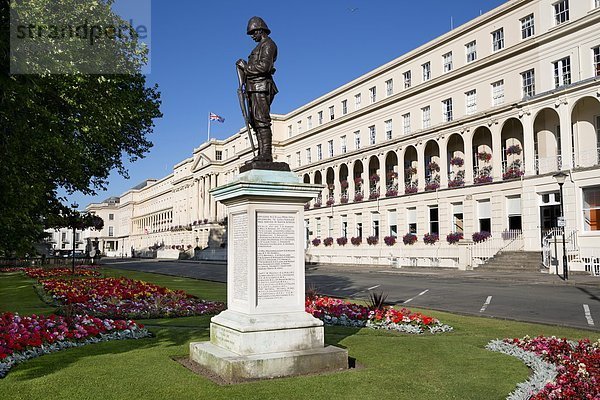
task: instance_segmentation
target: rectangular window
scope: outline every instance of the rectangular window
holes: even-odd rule
[[[343,237],[347,238],[348,230],[348,226],[347,215],[341,215],[341,237]]]
[[[459,233],[464,233],[463,205],[462,203],[452,203],[452,232]]]
[[[567,85],[571,83],[571,74],[570,57],[566,57],[553,63],[554,69],[554,78],[555,88],[562,86]]]
[[[429,209],[429,233],[434,233],[439,235],[439,216],[438,207],[436,206],[430,206]]]
[[[554,4],[555,24],[558,25],[566,22],[569,21],[569,5],[568,0],[561,0]]]
[[[346,135],[344,135],[340,137],[341,148],[340,149],[342,154],[345,154],[347,151],[347,139]]]
[[[396,210],[389,210],[388,215],[388,217],[389,235],[393,237],[398,237],[397,216]]]
[[[319,125],[323,124],[323,113],[324,112],[320,111],[318,113],[318,123]]]
[[[449,52],[443,55],[443,69],[445,73],[448,72],[449,72],[453,69],[452,52]]]
[[[330,120],[334,120],[335,116],[334,106],[330,106],[329,108],[329,112]]]
[[[372,87],[369,89],[369,93],[370,103],[372,104],[376,102],[376,87]]]
[[[465,45],[466,51],[466,57],[467,63],[474,61],[477,59],[476,45],[476,41],[473,41]]]
[[[595,0],[595,6],[596,8],[600,7],[600,0]]]
[[[75,235],[75,241],[78,242],[80,241],[80,232],[76,232]]]
[[[481,232],[485,231],[486,232],[491,232],[491,214],[490,199],[485,200],[477,201],[477,205],[479,226],[479,231]]]
[[[410,70],[403,73],[404,88],[406,89],[411,87],[411,72]]]
[[[600,46],[593,48],[593,60],[594,72],[595,76],[600,76]]]
[[[530,37],[534,35],[535,34],[534,23],[534,14],[530,14],[520,20],[521,24],[522,39],[525,39]]]
[[[411,233],[416,234],[417,232],[417,214],[416,207],[410,207],[412,208],[407,208],[407,224],[408,232]]]
[[[109,226],[108,235],[109,237],[113,237],[114,235],[114,228],[113,226]]]
[[[500,28],[492,33],[493,51],[498,51],[504,48],[504,33],[503,28]]]
[[[355,131],[354,134],[355,149],[357,150],[360,149],[361,144],[360,131]]]
[[[500,105],[504,103],[504,82],[505,81],[501,80],[491,84],[492,88],[492,106],[496,106]]]
[[[333,157],[334,155],[334,145],[333,140],[329,140],[328,143],[328,153],[329,157]]]
[[[61,240],[62,242],[66,242],[67,240],[67,236],[66,232],[62,232],[61,236]]]
[[[476,90],[471,90],[465,93],[466,99],[466,115],[470,115],[475,113],[477,109],[477,101]]]
[[[442,117],[444,122],[449,122],[453,120],[453,109],[452,100],[451,98],[442,101],[442,110],[443,114]]]
[[[319,238],[321,237],[321,220],[320,218],[316,218],[316,237]]]
[[[423,129],[428,129],[431,125],[431,110],[430,106],[427,106],[421,109],[422,113],[422,125]]]
[[[372,236],[379,237],[379,230],[380,226],[379,213],[375,212],[371,214],[372,228],[371,232]]]
[[[330,216],[328,218],[328,237],[333,237],[334,232],[333,229],[333,218],[334,217]]]
[[[363,232],[362,231],[362,214],[358,213],[359,214],[355,214],[356,230],[356,237],[362,237]]]
[[[387,141],[388,140],[392,139],[392,121],[391,119],[384,122],[385,126],[385,131]]]
[[[323,159],[322,146],[323,145],[319,144],[317,146],[317,158],[318,160],[322,160]]]
[[[306,163],[309,164],[312,162],[311,148],[307,148],[306,151]]]
[[[389,96],[393,95],[393,81],[394,80],[390,79],[385,82],[386,88],[386,95]]]
[[[216,150],[215,153],[215,158],[217,161],[221,161],[223,157],[222,156],[222,151],[220,150]]]
[[[312,116],[308,116],[307,119],[307,128],[308,130],[312,129],[313,125],[312,127]]]
[[[299,151],[297,152],[296,153],[296,164],[299,168],[301,165],[301,152]]]
[[[511,196],[506,198],[507,211],[508,225],[508,230],[522,230],[521,205],[521,196]]]
[[[342,115],[346,115],[348,112],[347,104],[347,100],[343,100],[341,103],[342,107]]]
[[[361,95],[360,93],[355,95],[355,110],[357,110],[361,108]]]
[[[291,160],[291,155],[287,155],[286,158],[286,163],[291,166],[292,165]]]
[[[534,69],[532,69],[521,73],[522,81],[522,89],[523,97],[530,97],[535,95],[535,80]]]
[[[376,133],[375,126],[373,125],[371,126],[369,126],[369,134],[370,144],[373,145],[376,143]]]
[[[108,217],[110,218],[107,218],[111,221],[114,220],[114,215],[113,213],[109,213]]]
[[[225,159],[228,159],[228,149],[225,149]]]
[[[297,132],[300,133],[302,132],[302,121],[297,121]]]
[[[410,113],[405,113],[407,114],[402,115],[403,125],[403,134],[410,134],[411,132],[411,122]]]
[[[423,82],[425,82],[431,79],[431,66],[430,62],[426,62],[428,63],[422,64],[423,80]]]
[[[585,231],[600,231],[600,187],[592,187],[590,188],[583,188],[583,207],[584,227]]]
[[[292,125],[288,125],[288,138],[291,137],[292,137],[293,133],[293,129]]]

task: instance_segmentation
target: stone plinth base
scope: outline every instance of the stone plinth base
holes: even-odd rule
[[[190,347],[190,360],[215,373],[228,382],[237,382],[247,380],[279,377],[308,374],[330,371],[348,369],[348,355],[346,350],[330,346],[304,350],[248,355],[240,355],[216,346],[209,342],[191,342]]]

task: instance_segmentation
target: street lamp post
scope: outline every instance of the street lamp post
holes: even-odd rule
[[[73,214],[72,225],[73,223],[72,230],[73,228],[72,237],[72,242],[73,240],[72,249],[72,272],[73,276],[75,273],[75,242],[76,226],[76,222],[75,213],[77,209],[80,206],[76,203],[73,203],[71,206],[73,210]]]
[[[564,205],[563,186],[568,175],[562,171],[558,172],[558,173],[553,175],[559,186],[560,192],[560,202],[562,225],[562,232],[563,236],[562,240],[563,250],[563,274],[564,280],[568,280],[568,264],[566,252],[566,223],[564,209]]]

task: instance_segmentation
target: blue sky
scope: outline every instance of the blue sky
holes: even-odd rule
[[[255,15],[263,17],[272,31],[271,36],[279,47],[275,78],[280,91],[272,105],[272,112],[284,114],[449,31],[452,19],[456,27],[502,4],[505,0],[434,0],[418,1],[396,0],[310,0],[290,2],[269,0],[253,1],[230,0],[212,1],[186,0],[153,0],[151,4],[151,71],[147,76],[149,84],[157,83],[162,94],[162,118],[156,121],[154,132],[149,137],[154,146],[145,158],[128,165],[130,179],[126,180],[115,173],[111,174],[109,187],[95,197],[78,194],[68,196],[69,204],[75,201],[82,207],[113,195],[118,196],[147,178],[161,178],[170,173],[174,164],[192,155],[193,149],[207,140],[207,115],[211,111],[225,117],[225,123],[212,123],[211,137],[223,139],[238,131],[244,125],[236,95],[237,81],[234,64],[238,58],[247,58],[255,43],[247,36],[245,30],[248,19]],[[136,10],[127,9],[127,0],[119,0],[124,13],[132,13],[135,21]]]

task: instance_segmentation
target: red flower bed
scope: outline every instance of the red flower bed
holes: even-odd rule
[[[87,267],[76,267],[74,275],[71,268],[25,268],[23,269],[26,275],[34,279],[47,278],[66,276],[97,277],[101,275],[99,271],[94,268],[85,266]]]
[[[553,337],[546,337],[540,336],[532,339],[528,337],[521,339],[504,339],[506,343],[515,345],[522,349],[536,354],[546,361],[556,365],[558,374],[553,382],[548,382],[541,391],[530,398],[534,400],[553,399],[600,399],[600,340],[591,344],[588,338],[575,343]]]
[[[71,306],[75,312],[92,314],[99,316],[126,316],[130,318],[154,318],[199,315],[219,312],[224,309],[224,303],[201,300],[180,290],[173,290],[146,282],[120,277],[122,278],[94,278],[73,280],[55,279],[40,280],[44,290],[61,304]]]

